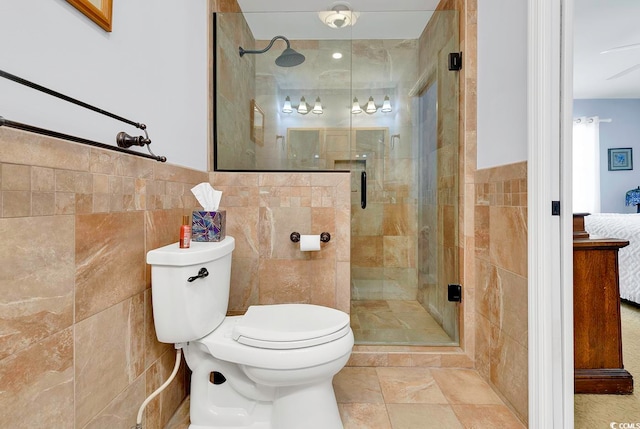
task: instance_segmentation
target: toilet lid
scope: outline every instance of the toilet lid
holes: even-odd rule
[[[291,349],[307,347],[326,343],[342,337],[348,333],[350,329],[349,315],[341,311],[326,307],[307,304],[280,304],[276,305],[269,305],[251,306],[234,327],[232,337],[240,343],[250,346],[271,349]]]

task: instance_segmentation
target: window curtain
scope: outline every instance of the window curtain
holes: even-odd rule
[[[600,213],[600,159],[599,136],[599,117],[582,117],[574,120],[573,129],[573,213]]]

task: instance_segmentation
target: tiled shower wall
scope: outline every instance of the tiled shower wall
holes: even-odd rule
[[[350,244],[350,173],[236,173],[212,172],[209,180],[217,190],[223,191],[221,207],[227,211],[227,234],[233,236],[236,240],[232,269],[232,280],[229,310],[233,313],[242,313],[252,304],[307,303],[328,306],[349,312]],[[292,232],[318,235],[322,232],[330,232],[331,238],[328,243],[322,243],[320,251],[301,252],[298,245],[289,239]]]
[[[325,305],[349,312],[350,242],[349,173],[253,173],[211,172],[210,183],[217,189],[223,191],[221,207],[227,211],[227,234],[237,239],[233,259],[229,313],[242,313],[251,305],[295,302]],[[255,43],[246,23],[235,0],[213,0],[210,5],[212,12],[229,12],[234,24],[218,35],[219,63],[216,68],[220,74],[217,82],[224,82],[224,88],[218,88],[218,93],[210,95],[211,106],[215,95],[219,102],[229,102],[229,106],[219,106],[219,110],[226,114],[232,113],[230,117],[217,119],[237,124],[238,131],[229,136],[218,136],[218,143],[233,145],[234,151],[226,153],[229,159],[219,159],[220,165],[250,168],[255,164],[255,144],[246,136],[250,98],[255,98],[255,79],[251,78],[254,74],[255,56],[246,56],[238,63],[237,46],[253,47]],[[304,234],[319,234],[326,231],[331,234],[331,242],[323,244],[321,252],[302,252],[289,238],[294,231]],[[247,79],[233,79],[234,75],[247,76]],[[212,108],[212,119],[216,113]],[[210,66],[214,65],[212,56]]]
[[[501,394],[523,421],[527,422],[528,408],[528,383],[527,379],[528,355],[528,323],[527,236],[527,166],[524,162],[476,171],[475,235],[476,251],[476,368]]]
[[[0,233],[3,239],[0,254],[0,410],[3,427],[64,428],[122,428],[134,426],[138,408],[145,398],[167,379],[176,360],[173,347],[156,341],[151,309],[150,271],[145,262],[146,251],[177,241],[182,213],[190,213],[196,202],[190,191],[193,185],[208,180],[208,174],[149,160],[3,128],[0,132]],[[167,390],[149,404],[145,413],[145,428],[161,429],[187,393],[183,364],[182,370]]]
[[[218,117],[218,123],[226,125],[217,127],[217,163],[220,168],[253,169],[255,165],[255,145],[250,138],[250,127],[245,125],[250,123],[250,100],[255,98],[256,84],[254,77],[255,73],[255,55],[248,55],[241,58],[238,54],[238,47],[242,46],[250,50],[256,44],[243,14],[237,13],[227,13],[224,17],[219,19],[220,29],[215,34],[217,57],[216,69],[217,81],[215,97]],[[244,79],[236,78],[238,75]]]

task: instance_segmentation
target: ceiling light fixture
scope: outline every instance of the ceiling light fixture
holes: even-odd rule
[[[341,28],[355,25],[359,14],[352,11],[347,3],[338,2],[333,5],[330,10],[318,12],[318,15],[321,21],[326,25],[332,28]]]
[[[339,52],[336,52],[332,54],[332,58],[335,59],[341,59],[343,56],[343,54]]]

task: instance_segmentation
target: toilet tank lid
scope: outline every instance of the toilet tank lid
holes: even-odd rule
[[[175,243],[149,251],[146,260],[148,264],[153,265],[178,266],[186,266],[204,263],[218,259],[232,252],[235,246],[235,241],[233,237],[227,235],[224,239],[218,242],[194,242],[192,241],[189,248],[180,248],[179,243]]]
[[[233,329],[233,338],[237,340],[242,337],[269,342],[291,342],[324,337],[342,330],[350,324],[349,315],[341,311],[327,307],[308,304],[277,304],[275,305],[264,305],[250,306],[245,314]]]

